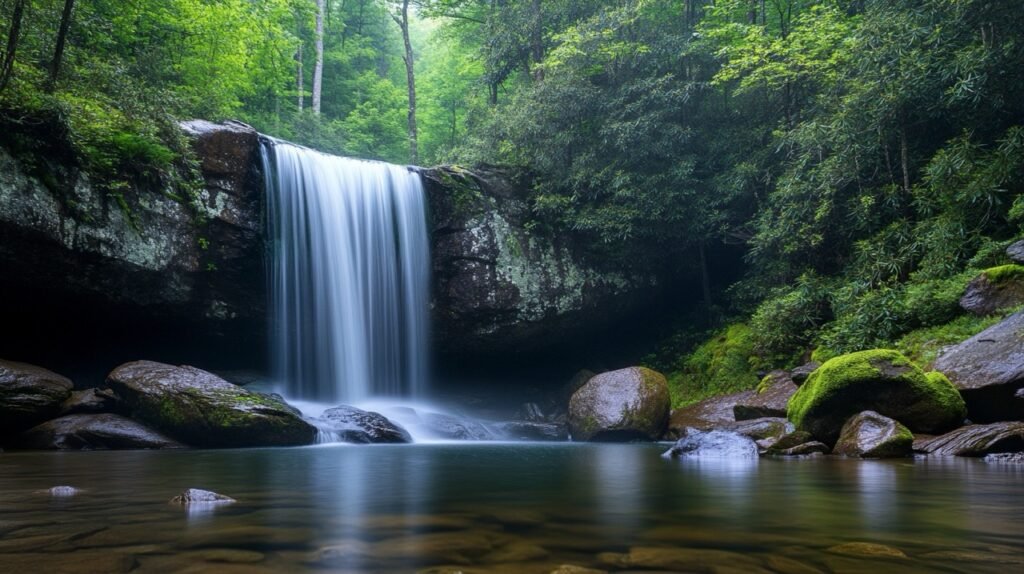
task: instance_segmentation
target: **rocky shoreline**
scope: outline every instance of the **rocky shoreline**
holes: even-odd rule
[[[1024,462],[1024,380],[1019,339],[1024,330],[1024,311],[943,352],[934,371],[925,372],[894,350],[869,350],[766,375],[757,389],[718,397],[673,410],[664,376],[641,366],[597,374],[582,372],[559,395],[565,401],[549,403],[547,416],[536,403],[523,405],[517,420],[492,422],[403,408],[390,417],[341,404],[314,418],[305,417],[278,395],[252,391],[195,367],[138,361],[115,367],[100,388],[76,390],[69,379],[35,365],[0,360],[0,422],[3,448],[63,450],[205,448],[308,445],[322,439],[363,444],[414,442],[406,426],[438,438],[457,440],[535,440],[613,442],[673,440],[675,444],[665,454],[670,457],[844,456],[862,458],[895,458],[915,456],[966,456],[1001,462]]]

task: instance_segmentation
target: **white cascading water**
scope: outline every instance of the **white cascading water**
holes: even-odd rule
[[[268,214],[273,240],[272,266],[270,271],[272,368],[289,398],[333,404],[361,402],[380,397],[416,397],[422,395],[427,378],[429,279],[429,252],[424,193],[420,176],[406,167],[328,155],[288,143],[266,139],[262,150],[268,193]]]

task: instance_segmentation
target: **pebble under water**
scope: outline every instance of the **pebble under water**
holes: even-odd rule
[[[565,565],[609,571],[756,572],[1003,572],[1024,570],[1024,517],[1020,490],[1024,465],[993,464],[971,459],[869,461],[834,459],[792,460],[664,459],[667,445],[489,444],[382,446],[337,445],[287,449],[0,454],[0,572],[242,572],[287,571],[358,572],[586,572]],[[237,503],[183,508],[167,502],[189,487],[212,490],[236,499]],[[63,485],[80,489],[69,496],[55,496],[49,489]]]

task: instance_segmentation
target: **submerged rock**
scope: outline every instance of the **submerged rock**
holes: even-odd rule
[[[171,504],[179,505],[202,504],[228,504],[237,502],[235,499],[212,491],[190,488],[170,500]]]
[[[343,405],[325,410],[321,417],[331,431],[337,433],[341,441],[357,443],[412,443],[412,437],[405,429],[378,413],[366,411],[351,406]]]
[[[749,437],[736,432],[719,430],[706,431],[694,429],[687,429],[684,436],[677,441],[663,456],[671,458],[688,457],[727,458],[757,458],[759,453],[756,443]]]
[[[965,310],[979,316],[990,315],[1002,310],[1011,308],[1024,303],[1024,266],[1018,265],[1005,265],[986,270],[969,282],[959,304]]]
[[[1024,422],[1001,422],[981,425],[969,425],[955,430],[946,434],[916,443],[914,449],[930,454],[944,456],[958,456],[977,457],[992,453],[1024,452]]]
[[[245,390],[205,371],[187,366],[180,367],[148,361],[138,361],[121,365],[109,374],[107,384],[131,412],[133,417],[188,445],[206,447],[286,446],[312,444],[316,435],[316,429],[291,411],[289,407],[277,400]]]
[[[569,439],[568,430],[564,424],[523,421],[514,421],[493,424],[494,428],[502,438],[509,440],[538,441],[565,441]]]
[[[24,432],[16,438],[15,445],[20,448],[50,450],[85,450],[182,448],[184,445],[141,424],[125,417],[114,414],[79,414],[69,415],[48,421]]]
[[[491,440],[495,437],[492,432],[479,422],[447,414],[437,413],[424,413],[419,416],[423,426],[426,431],[438,438],[453,440],[470,440],[474,441],[485,440]]]
[[[785,417],[788,399],[797,391],[798,387],[787,372],[779,370],[770,373],[764,377],[755,394],[747,400],[738,403],[733,407],[735,421],[768,417]]]
[[[835,443],[847,418],[869,409],[899,421],[915,432],[940,432],[952,429],[962,423],[966,412],[964,403],[956,389],[940,373],[931,373],[927,375],[900,353],[890,350],[870,350],[845,355],[829,360],[817,369],[789,401],[787,413],[798,429],[808,431],[817,439],[828,444]]]
[[[896,548],[889,546],[875,543],[861,542],[852,542],[830,547],[826,551],[831,553],[858,557],[881,558],[907,558],[907,555],[902,551]]]
[[[41,494],[47,494],[54,497],[68,497],[75,496],[83,492],[81,489],[66,485],[59,486],[56,486],[43,490],[37,492]]]
[[[38,366],[0,359],[0,437],[5,438],[16,432],[26,429],[55,416],[60,412],[61,406],[71,395],[73,384],[69,379]]]
[[[991,422],[1024,419],[1024,399],[1016,395],[1024,386],[1024,346],[1021,342],[1024,337],[1024,311],[1018,313],[945,351],[934,363],[935,369],[945,374],[960,392],[967,405],[968,417],[974,422]]]
[[[601,374],[592,378],[571,397],[569,409],[569,421],[570,433],[575,441],[608,441],[657,440],[664,434],[668,421],[670,406],[670,400],[667,383],[663,375],[644,367],[631,367]]]
[[[893,458],[909,456],[911,453],[914,436],[906,427],[894,420],[872,411],[865,411],[850,418],[843,427],[838,440],[833,450],[834,454],[867,458]]]

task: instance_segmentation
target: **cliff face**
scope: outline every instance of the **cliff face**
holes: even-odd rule
[[[242,124],[193,121],[181,124],[194,142],[205,184],[191,199],[172,188],[137,190],[119,197],[103,191],[83,174],[51,160],[45,169],[59,177],[44,177],[0,146],[0,312],[17,327],[0,336],[0,350],[7,353],[41,344],[51,330],[98,335],[91,343],[101,344],[102,333],[134,329],[121,339],[133,342],[173,331],[178,339],[202,341],[208,353],[262,355],[266,307],[264,194],[257,132]],[[433,247],[435,341],[444,353],[504,353],[539,349],[573,335],[606,326],[638,302],[636,297],[651,285],[618,273],[596,269],[583,260],[568,241],[534,232],[529,222],[527,206],[519,189],[498,171],[470,174],[452,167],[421,170],[428,191]]]

